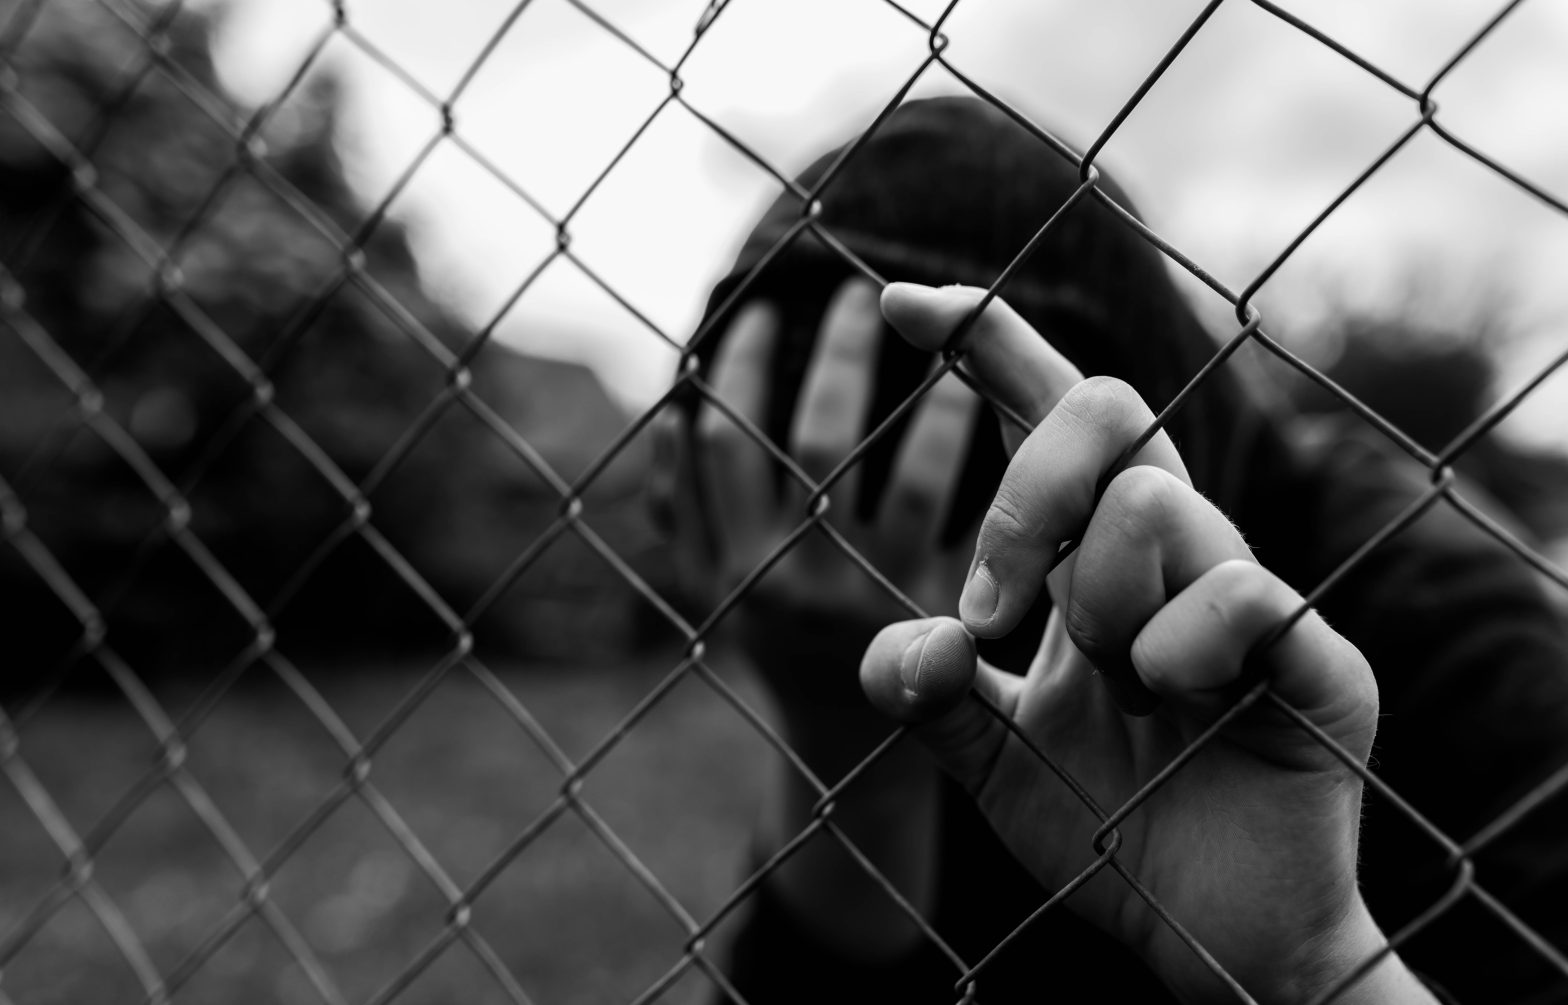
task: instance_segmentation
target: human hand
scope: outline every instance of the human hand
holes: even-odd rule
[[[737,606],[725,619],[736,625],[745,652],[775,697],[785,740],[818,777],[836,781],[892,731],[857,687],[857,668],[866,645],[880,627],[911,612],[818,527],[807,527],[809,492],[791,471],[776,479],[779,464],[725,409],[762,431],[778,408],[771,396],[793,390],[779,374],[784,335],[776,308],[757,300],[740,309],[720,344],[706,379],[724,409],[704,401],[689,431],[663,420],[654,494],[674,539],[683,581],[711,583],[714,603],[746,584]],[[955,541],[944,539],[957,480],[964,468],[981,402],[951,375],[933,387],[909,419],[873,513],[860,515],[861,463],[851,466],[827,488],[827,524],[913,603],[928,611],[953,612],[973,541],[973,525]],[[823,314],[780,447],[808,479],[822,484],[866,435],[874,390],[888,369],[878,357],[885,337],[875,286],[856,278],[839,287]],[[833,823],[919,911],[933,909],[937,874],[938,773],[918,746],[905,743],[881,758],[836,806]],[[894,958],[916,944],[921,934],[835,840],[808,841],[768,876],[768,884],[810,932],[846,958],[873,961]],[[779,785],[763,807],[756,847],[776,849],[816,822],[821,789],[783,765]],[[790,545],[754,583],[750,577],[786,541]]]
[[[1035,426],[1020,443],[982,526],[960,605],[961,617],[903,622],[882,630],[864,656],[861,683],[877,708],[914,727],[945,768],[968,788],[1011,851],[1054,893],[1072,883],[1099,857],[1093,841],[1103,819],[985,705],[967,696],[972,687],[1109,813],[1117,809],[1182,752],[1240,697],[1254,666],[1271,689],[1361,765],[1369,755],[1377,720],[1377,687],[1362,656],[1309,609],[1271,645],[1259,648],[1304,605],[1301,596],[1256,562],[1230,521],[1191,487],[1179,454],[1161,431],[1095,496],[1100,480],[1153,420],[1147,407],[1127,385],[1104,378],[1087,381],[1008,307],[992,303],[967,337],[968,363],[987,389]],[[1386,945],[1356,887],[1356,853],[1362,784],[1354,770],[1266,699],[1247,706],[1119,823],[1115,861],[1259,1001],[1308,1001]],[[1108,867],[1091,875],[1067,900],[1068,906],[1140,954],[1176,994],[1189,1001],[1234,1000],[1233,994],[1124,879]],[[904,337],[926,349],[938,349],[977,301],[981,290],[894,285],[883,292],[883,312]],[[1044,587],[1054,603],[1046,634],[1028,676],[1016,679],[976,661],[971,634],[992,639],[1013,630]],[[1389,956],[1339,1001],[1431,1001],[1397,959]],[[1051,571],[1061,542],[1081,540],[1075,553]]]
[[[828,709],[846,710],[885,735],[886,727],[867,707],[856,685],[855,670],[867,642],[882,625],[909,613],[883,585],[870,576],[821,528],[809,528],[746,593],[735,613],[746,648],[787,710],[819,718]],[[939,540],[979,412],[979,399],[954,376],[946,376],[934,386],[911,418],[874,513],[863,518],[857,511],[862,465],[852,465],[828,488],[826,523],[922,610],[953,612],[973,533],[954,543]],[[808,519],[808,489],[787,472],[778,490],[773,459],[722,410],[706,403],[696,418],[695,472],[706,491],[712,538],[710,576],[723,596],[740,584]],[[874,285],[853,278],[838,288],[823,317],[782,448],[812,481],[821,483],[866,436],[883,326]],[[740,310],[718,349],[708,379],[717,398],[761,429],[778,379],[779,312],[759,300]]]

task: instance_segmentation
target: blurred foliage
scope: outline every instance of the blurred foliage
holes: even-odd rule
[[[295,428],[356,485],[377,473],[369,498],[372,524],[461,613],[558,514],[560,497],[514,452],[459,405],[443,410],[395,468],[377,468],[450,388],[440,351],[460,352],[472,335],[423,293],[405,234],[394,220],[376,219],[353,262],[341,252],[331,232],[360,236],[371,213],[349,188],[334,145],[339,88],[329,72],[313,72],[273,109],[248,145],[237,142],[250,113],[223,97],[209,56],[209,21],[186,12],[162,25],[164,6],[84,0],[37,5],[0,0],[0,65],[9,62],[19,103],[0,99],[0,261],[25,291],[24,311],[102,392],[102,407],[190,500],[194,537],[265,608],[307,562],[319,562],[277,621],[280,645],[351,651],[447,645],[451,635],[427,605],[358,534],[344,534],[353,512],[342,491],[289,439]],[[254,635],[167,527],[169,512],[122,455],[85,426],[75,397],[0,315],[0,472],[25,504],[30,525],[90,597],[109,611],[110,642],[142,668],[227,660]],[[550,547],[492,618],[492,637],[510,649],[563,656],[630,644],[634,603],[622,582],[569,531]],[[589,371],[486,346],[471,361],[473,387],[525,437],[547,423],[558,450],[547,460],[569,478],[626,424]],[[60,657],[81,633],[78,625],[12,549],[0,552],[7,644],[27,656],[8,677],[13,688]],[[643,453],[633,448],[596,484],[603,501],[590,520],[617,549],[640,554],[649,548],[635,491]],[[561,641],[559,612],[538,618],[529,599],[558,603],[563,596],[588,609],[577,620],[603,625],[598,649]],[[241,373],[254,360],[285,421],[257,414],[257,380]],[[28,105],[49,125],[30,128],[16,110]],[[75,169],[71,150],[90,161],[91,175]]]

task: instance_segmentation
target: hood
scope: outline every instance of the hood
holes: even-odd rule
[[[795,182],[809,192],[832,172],[820,195],[819,222],[834,238],[889,281],[989,286],[1079,186],[1078,168],[993,105],[967,96],[906,102],[866,140],[827,152],[802,172]],[[1162,254],[1091,194],[1066,212],[1000,294],[1086,374],[1112,374],[1132,384],[1158,413],[1219,348],[1174,285]],[[789,189],[772,204],[745,241],[734,264],[710,297],[702,331],[717,321],[695,349],[704,368],[724,330],[724,319],[714,317],[742,282],[748,282],[744,299],[762,297],[778,304],[786,325],[776,366],[781,372],[766,424],[771,436],[783,437],[817,323],[830,293],[855,270],[840,253],[800,224],[804,203]],[[1168,426],[1199,488],[1226,508],[1245,436],[1263,420],[1227,365],[1212,375]],[[931,364],[890,333],[882,348],[873,422],[897,405]],[[892,458],[891,444],[867,454],[866,486],[876,485]],[[1134,207],[1114,182],[1103,175],[1099,187],[1130,212]],[[972,463],[964,481],[987,476]],[[996,483],[992,476],[982,487],[985,499]]]

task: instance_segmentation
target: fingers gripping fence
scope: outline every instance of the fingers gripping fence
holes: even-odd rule
[[[702,11],[684,56],[667,65],[588,2],[570,5],[668,79],[668,93],[564,214],[554,215],[463,137],[460,99],[530,3],[517,3],[447,95],[431,93],[357,29],[351,7],[333,3],[331,21],[276,99],[246,118],[170,55],[170,34],[186,12],[177,1],[153,9],[120,0],[97,0],[96,8],[139,40],[134,57],[114,70],[110,97],[86,128],[65,129],[28,97],[26,58],[49,4],[14,3],[0,29],[0,110],[65,173],[66,183],[33,217],[0,266],[0,337],[24,348],[70,401],[18,471],[0,472],[4,543],[31,573],[31,588],[54,596],[76,622],[76,642],[40,690],[0,711],[0,768],[57,852],[58,877],[0,933],[0,975],[26,958],[44,928],[70,903],[85,905],[135,977],[124,1000],[173,1001],[244,927],[258,920],[275,937],[318,1001],[351,1001],[320,952],[270,892],[274,878],[348,802],[362,803],[444,902],[438,934],[400,957],[370,1001],[395,1002],[448,953],[470,953],[505,1001],[532,1002],[529,976],[510,967],[505,937],[475,921],[475,906],[509,865],[567,817],[577,819],[686,932],[683,951],[636,1002],[658,1001],[692,970],[741,1002],[708,938],[774,870],[821,834],[839,843],[951,962],[954,1000],[975,1000],[987,968],[1017,935],[1103,869],[1113,870],[1244,1002],[1252,1000],[1118,856],[1121,824],[1249,705],[1271,702],[1338,756],[1447,856],[1449,889],[1390,939],[1395,950],[1464,901],[1480,906],[1568,980],[1568,947],[1553,945],[1490,892],[1476,857],[1568,786],[1568,767],[1555,772],[1467,840],[1447,834],[1260,683],[1122,806],[1103,806],[1009,723],[1099,819],[1091,863],[984,958],[956,953],[839,828],[834,812],[874,763],[905,738],[898,730],[842,778],[820,778],[713,667],[708,641],[767,571],[805,536],[822,533],[913,615],[923,612],[834,528],[827,490],[906,415],[945,372],[966,373],[959,348],[828,476],[816,483],[702,378],[693,352],[725,324],[782,252],[809,233],[870,279],[882,279],[821,221],[821,207],[858,142],[807,191],[683,95],[681,68],[730,6],[717,0]],[[1453,478],[1453,464],[1568,358],[1567,350],[1436,453],[1427,449],[1270,336],[1255,297],[1309,236],[1417,135],[1431,135],[1536,200],[1544,211],[1568,217],[1568,205],[1444,128],[1434,94],[1447,76],[1522,3],[1505,4],[1427,81],[1408,83],[1271,2],[1252,3],[1409,99],[1410,126],[1241,290],[1232,290],[1125,210],[1098,185],[1097,156],[1222,5],[1208,3],[1088,148],[1079,152],[994,96],[948,60],[945,28],[957,0],[932,22],[886,0],[930,45],[864,136],[871,137],[921,77],[938,65],[1078,168],[1081,184],[992,285],[986,299],[1004,295],[1014,272],[1074,204],[1093,199],[1234,307],[1237,329],[1129,452],[1145,444],[1238,349],[1252,342],[1337,396],[1363,421],[1431,472],[1427,490],[1312,592],[1311,605],[1377,548],[1433,507],[1451,507],[1564,590],[1568,576],[1467,499]],[[813,821],[735,887],[716,910],[696,917],[584,796],[584,782],[681,682],[697,679],[720,696],[818,792]],[[649,128],[677,104],[799,199],[800,217],[684,346],[652,322],[571,247],[573,221]],[[727,416],[805,488],[808,502],[797,527],[698,624],[684,617],[592,525],[583,497],[649,422],[679,397],[694,394]],[[684,638],[684,655],[615,728],[575,760],[474,650],[473,625],[557,541],[572,536],[590,548]],[[684,356],[670,389],[574,478],[567,480],[474,389],[470,367],[504,315],[548,266],[574,268]],[[458,880],[372,778],[377,756],[454,672],[471,675],[544,754],[558,775],[553,800],[473,877]],[[522,281],[492,323],[456,342],[434,331],[367,267],[366,247],[422,166],[442,148],[459,150],[555,228],[556,248]],[[548,486],[559,506],[546,527],[468,609],[455,609],[379,528],[372,497],[449,412],[464,411]],[[368,547],[443,625],[451,641],[444,656],[364,736],[357,733],[279,645],[275,626],[334,552],[351,540]],[[439,114],[439,126],[364,221],[347,226],[270,163],[259,137],[331,43],[350,45],[401,79]],[[442,383],[365,474],[354,477],[279,402],[273,378],[339,293],[355,291],[421,352]],[[335,786],[271,848],[251,848],[193,772],[190,743],[228,693],[256,674],[274,676],[337,744],[344,771]],[[267,596],[248,591],[198,533],[191,500],[242,434],[258,426],[272,430],[335,493],[336,527]],[[244,880],[241,893],[178,962],[161,966],[94,871],[100,852],[145,802],[164,790],[177,794]],[[239,339],[193,295],[178,262],[228,195],[241,184],[262,186],[333,252],[291,314],[260,344]],[[193,463],[167,472],[105,404],[103,366],[154,312],[173,314],[247,389]],[[182,716],[172,716],[112,641],[110,629],[139,572],[169,548],[181,553],[247,628],[247,638]],[[154,737],[160,757],[86,830],[73,825],[42,777],[24,739],[27,725],[83,666],[100,667]],[[228,163],[170,233],[151,234],[98,172],[99,146],[138,88],[151,79],[173,87],[225,138]],[[28,507],[29,494],[43,479],[71,477],[61,458],[71,437],[86,433],[123,464],[161,515],[115,583],[97,593],[83,589]],[[141,263],[148,277],[137,304],[86,355],[45,324],[27,280],[51,228],[78,209]],[[1333,1001],[1375,960],[1318,998]],[[0,976],[0,1003],[26,999]]]

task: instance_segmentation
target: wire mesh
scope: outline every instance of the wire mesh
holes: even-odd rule
[[[1422,445],[1267,333],[1256,298],[1305,240],[1417,136],[1433,137],[1538,202],[1541,212],[1568,216],[1568,205],[1444,127],[1434,95],[1441,84],[1522,2],[1504,4],[1429,80],[1406,82],[1278,5],[1257,0],[1252,5],[1368,74],[1409,103],[1409,126],[1240,290],[1231,289],[1125,209],[1099,183],[1098,156],[1220,8],[1221,0],[1207,4],[1088,147],[1080,152],[988,91],[948,58],[945,30],[958,0],[931,21],[886,0],[927,49],[866,131],[808,190],[683,94],[682,69],[731,5],[715,0],[698,13],[687,48],[673,63],[661,60],[589,2],[569,4],[669,83],[666,93],[563,213],[557,214],[464,137],[458,113],[463,96],[530,4],[516,3],[445,94],[433,92],[357,28],[354,12],[340,1],[279,94],[247,116],[177,58],[171,34],[188,14],[183,4],[99,0],[77,5],[112,19],[137,43],[124,65],[100,67],[108,94],[86,122],[60,123],[29,94],[29,54],[51,5],[31,0],[8,5],[0,33],[0,104],[18,136],[43,151],[62,179],[13,239],[0,272],[3,337],[22,349],[63,398],[21,467],[0,474],[5,547],[30,571],[30,586],[68,611],[75,640],[35,690],[0,710],[0,769],[50,843],[56,876],[0,930],[0,975],[15,970],[69,905],[82,905],[135,978],[126,1000],[171,1002],[255,922],[271,934],[315,1001],[352,1001],[328,960],[272,892],[276,878],[350,802],[363,805],[407,864],[436,892],[436,932],[405,951],[368,1000],[395,1002],[451,952],[471,955],[496,1000],[531,1003],[529,973],[515,973],[496,931],[484,931],[475,909],[509,865],[570,818],[675,922],[684,942],[668,970],[634,1000],[658,1001],[691,973],[740,1002],[711,939],[770,875],[814,838],[836,841],[949,962],[954,999],[975,1000],[988,967],[1013,939],[1102,870],[1113,869],[1243,1002],[1253,999],[1118,858],[1119,826],[1248,706],[1271,701],[1330,749],[1445,856],[1450,884],[1421,914],[1390,937],[1393,951],[1466,901],[1488,913],[1559,975],[1558,996],[1568,995],[1568,949],[1532,928],[1492,892],[1475,858],[1568,787],[1568,766],[1526,765],[1539,780],[1475,835],[1450,835],[1260,684],[1122,805],[1102,807],[1061,766],[1051,765],[1098,819],[1091,863],[981,959],[963,958],[838,826],[834,811],[875,764],[904,739],[898,730],[842,777],[819,777],[714,664],[709,644],[768,571],[807,536],[822,534],[908,612],[922,611],[835,528],[828,491],[910,412],[945,372],[966,373],[958,348],[827,476],[817,481],[707,383],[694,353],[729,320],[781,253],[809,235],[876,284],[884,280],[820,219],[840,170],[933,66],[941,68],[1077,168],[1081,185],[994,281],[949,344],[951,348],[1072,206],[1092,199],[1233,307],[1237,328],[1125,456],[1142,447],[1242,346],[1258,346],[1341,400],[1369,428],[1431,472],[1429,486],[1309,595],[1309,605],[1434,506],[1450,508],[1564,590],[1568,575],[1472,501],[1454,477],[1453,465],[1568,359],[1566,350],[1437,452]],[[695,915],[592,804],[584,785],[677,687],[697,682],[730,708],[818,794],[811,824],[763,860],[709,912]],[[688,340],[664,331],[572,248],[573,221],[657,120],[677,105],[799,201],[800,216]],[[803,487],[807,503],[793,531],[699,621],[691,620],[595,525],[586,499],[657,415],[694,396],[724,415]],[[612,729],[575,758],[475,650],[475,624],[558,543],[571,538],[599,559],[681,640],[682,656]],[[574,475],[563,474],[474,387],[473,365],[501,321],[547,267],[571,266],[682,357],[669,390]],[[459,337],[436,330],[379,279],[368,249],[399,196],[442,149],[459,151],[555,231],[555,247],[524,277],[490,323]],[[540,753],[554,794],[476,873],[460,877],[426,843],[372,774],[384,751],[452,675],[469,675]],[[553,513],[538,536],[519,547],[490,585],[466,607],[452,603],[378,526],[379,491],[454,412],[545,485]],[[261,139],[331,45],[348,45],[392,74],[434,112],[438,125],[370,212],[353,221],[327,210],[275,165]],[[321,603],[307,589],[323,565],[351,542],[364,546],[441,627],[445,651],[375,723],[354,729],[280,645],[276,626],[295,604]],[[419,354],[434,383],[370,463],[351,473],[279,399],[275,378],[337,299],[352,292]],[[247,840],[192,770],[192,741],[243,678],[274,678],[332,742],[341,777],[267,846]],[[202,536],[193,501],[238,442],[261,427],[274,434],[334,497],[332,526],[267,593],[248,588]],[[158,960],[95,868],[126,823],[163,792],[177,797],[240,879],[239,893],[179,960]],[[302,293],[266,337],[239,336],[216,314],[180,263],[241,186],[260,186],[322,249]],[[166,470],[110,405],[105,374],[153,316],[171,314],[241,389],[196,458]],[[115,619],[149,565],[173,550],[245,629],[199,696],[175,716],[112,641]],[[88,668],[101,669],[150,735],[156,754],[83,829],[60,806],[25,738],[27,724]],[[155,233],[101,170],[101,151],[119,119],[151,82],[180,95],[221,139],[224,162],[187,197],[177,224]],[[42,532],[28,497],[52,479],[72,488],[68,450],[85,435],[121,464],[158,515],[113,580],[87,589]],[[87,348],[45,325],[28,281],[52,231],[78,212],[137,264],[131,305]],[[1376,959],[1316,999],[1334,1001]],[[0,976],[0,1001],[27,1001],[25,994]]]

